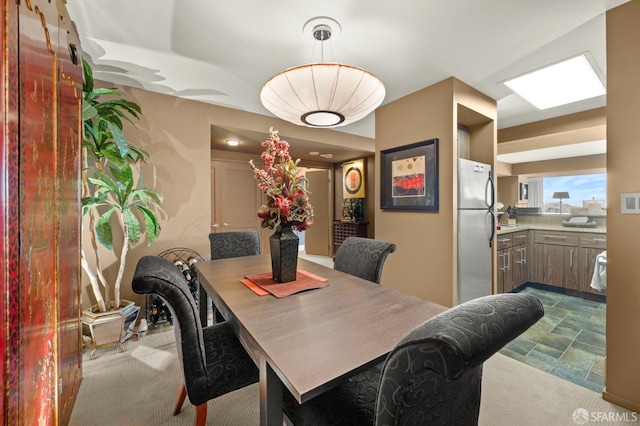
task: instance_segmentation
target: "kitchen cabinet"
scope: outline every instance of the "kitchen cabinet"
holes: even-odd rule
[[[579,290],[583,292],[598,294],[602,294],[605,293],[594,289],[590,286],[596,262],[596,256],[606,250],[606,234],[581,234],[579,237],[579,256],[578,260],[579,264]]]
[[[497,283],[497,293],[503,293],[511,291],[512,287],[512,264],[511,260],[512,234],[502,234],[497,236],[497,269],[496,273]]]
[[[575,290],[579,290],[578,245],[578,237],[575,233],[552,231],[540,231],[536,230],[534,233],[534,245],[532,262],[534,266],[533,273],[533,280],[542,283],[562,288]]]
[[[530,261],[528,257],[529,252],[528,248],[529,238],[529,231],[525,230],[511,233],[504,233],[497,236],[497,293],[504,293],[509,292],[529,281],[529,267]]]
[[[520,231],[512,234],[511,262],[512,272],[512,277],[511,290],[512,290],[529,281],[529,270],[528,251],[529,231]]]
[[[497,237],[496,244],[497,266],[496,271],[497,293],[504,293],[509,292],[528,282],[536,282],[575,292],[598,294],[605,294],[590,287],[597,256],[606,250],[606,233],[551,230],[523,230],[512,232],[502,232]]]

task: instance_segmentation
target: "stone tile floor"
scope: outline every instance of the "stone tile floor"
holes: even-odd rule
[[[545,315],[527,331],[505,346],[500,352],[505,355],[520,361],[538,369],[549,373],[597,392],[602,392],[604,387],[605,328],[606,304],[534,288],[526,287],[521,292],[535,295],[544,305]]]

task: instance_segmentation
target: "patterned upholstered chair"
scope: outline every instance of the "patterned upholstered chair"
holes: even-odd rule
[[[345,380],[332,389],[302,405],[298,404],[289,393],[285,394],[285,414],[297,425],[477,425],[480,407],[483,362],[540,319],[544,312],[542,305],[535,297],[527,294],[501,294],[476,299],[457,306],[440,314],[416,328],[400,341],[384,361]]]
[[[147,256],[140,259],[135,270],[132,287],[135,292],[141,294],[155,293],[166,301],[173,316],[178,355],[182,364],[185,384],[181,387],[173,414],[176,415],[180,412],[187,393],[191,403],[196,406],[196,425],[206,425],[207,401],[258,381],[258,369],[237,338],[228,323],[222,322],[202,329],[197,307],[184,276],[169,260],[156,256]]]
[[[260,241],[258,231],[234,231],[232,232],[209,233],[209,237],[211,248],[211,260],[256,255],[261,254]]]
[[[210,233],[209,237],[211,249],[211,260],[257,255],[261,254],[261,247],[258,231],[232,231],[230,232]],[[214,317],[216,322],[224,321],[225,319],[218,309],[214,309]]]
[[[382,272],[384,263],[388,255],[396,250],[395,244],[383,241],[368,238],[356,237],[347,237],[340,246],[334,257],[334,269],[380,284]]]

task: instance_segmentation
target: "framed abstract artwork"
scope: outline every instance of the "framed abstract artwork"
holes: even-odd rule
[[[381,209],[386,210],[427,211],[438,211],[439,207],[438,178],[438,140],[436,138],[381,151],[380,167]]]

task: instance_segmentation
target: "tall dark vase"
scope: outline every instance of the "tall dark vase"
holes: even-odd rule
[[[273,277],[274,281],[281,283],[296,281],[299,238],[293,231],[290,224],[285,223],[278,226],[275,232],[270,238],[270,245]]]

